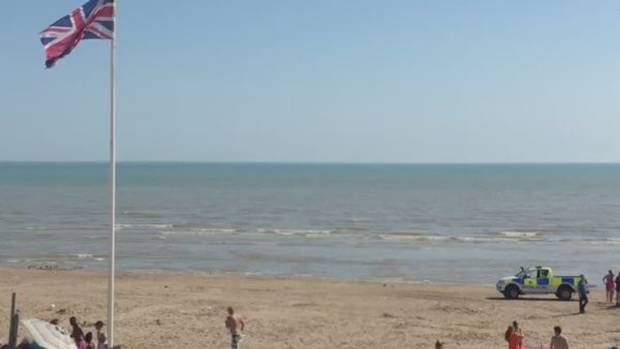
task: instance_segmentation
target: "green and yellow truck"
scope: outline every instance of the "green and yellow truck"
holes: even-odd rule
[[[496,285],[497,290],[503,294],[506,299],[517,299],[519,296],[532,294],[539,295],[554,294],[558,299],[566,301],[570,300],[577,289],[581,276],[560,276],[554,275],[553,270],[548,267],[537,266],[537,267],[527,269],[522,267],[520,271],[514,276],[501,278]]]

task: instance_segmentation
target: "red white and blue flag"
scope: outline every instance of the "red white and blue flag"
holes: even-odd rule
[[[105,39],[112,40],[113,38],[115,16],[114,5],[114,0],[91,0],[68,15],[59,20],[40,33],[41,41],[44,46],[46,57],[46,65],[49,69],[54,65],[56,61],[69,54],[78,44],[83,39]]]

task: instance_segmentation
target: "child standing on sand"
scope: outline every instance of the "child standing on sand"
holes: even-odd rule
[[[603,281],[604,285],[605,283],[606,291],[607,299],[606,299],[609,303],[613,303],[614,297],[615,287],[616,289],[615,280],[615,276],[612,271],[613,270],[609,270],[608,274],[604,276]]]
[[[97,321],[95,324],[96,333],[95,334],[95,339],[97,343],[96,348],[97,349],[107,349],[107,340],[102,330],[105,324],[101,321]]]
[[[226,327],[229,331],[231,335],[231,349],[239,349],[240,345],[241,337],[241,333],[244,329],[245,325],[244,321],[234,314],[234,309],[231,307],[227,307],[228,316],[225,322]]]
[[[95,349],[95,343],[93,343],[93,336],[92,332],[89,332],[85,335],[84,340],[84,341],[86,345],[86,349]]]
[[[555,326],[554,329],[554,336],[551,338],[550,349],[569,349],[569,347],[567,339],[561,334],[562,330],[560,326]]]

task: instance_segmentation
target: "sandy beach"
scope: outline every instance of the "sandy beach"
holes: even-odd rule
[[[620,342],[619,309],[609,307],[603,303],[604,296],[601,290],[594,290],[587,315],[576,315],[577,302],[559,302],[552,298],[510,301],[502,300],[491,285],[354,282],[292,278],[274,278],[189,274],[147,273],[123,273],[118,278],[117,343],[126,348],[169,348],[173,345],[185,348],[228,348],[228,337],[223,327],[226,306],[233,305],[248,324],[243,347],[260,349],[301,348],[431,348],[436,338],[445,341],[448,348],[505,348],[503,333],[508,323],[515,319],[522,324],[528,346],[548,344],[552,326],[560,324],[570,340],[571,348],[605,348]],[[74,271],[49,271],[14,269],[0,269],[0,293],[5,298],[0,304],[0,336],[6,337],[7,319],[11,291],[18,292],[18,307],[23,317],[47,319],[59,318],[66,327],[72,314],[89,324],[105,317],[106,275],[101,273]]]

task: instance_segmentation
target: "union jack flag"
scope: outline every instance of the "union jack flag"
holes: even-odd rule
[[[114,0],[91,0],[75,10],[70,14],[57,21],[40,33],[42,43],[44,47],[46,56],[46,64],[47,68],[51,68],[57,61],[70,53],[78,44],[83,39],[105,39],[112,40],[113,38],[115,16],[114,5]]]

